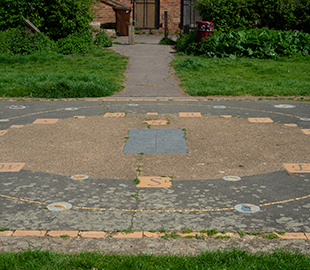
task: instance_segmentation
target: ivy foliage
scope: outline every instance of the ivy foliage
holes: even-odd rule
[[[188,34],[184,34],[177,40],[176,49],[187,54],[198,55],[204,55],[208,57],[219,57],[217,58],[228,57],[232,58],[241,57],[248,57],[264,59],[274,59],[280,56],[290,56],[298,54],[305,56],[310,54],[310,34],[301,32],[268,30],[266,27],[261,29],[256,29],[233,31],[226,33],[220,32],[216,32],[207,38],[203,38],[200,43],[196,43],[196,31],[193,31]]]
[[[298,30],[310,33],[310,0],[216,0],[198,0],[194,5],[204,20],[211,21],[215,23],[217,30],[226,32],[237,29],[262,28],[266,27],[270,29],[285,30]]]
[[[51,38],[55,40],[66,37],[71,34],[77,31],[84,31],[89,28],[89,25],[93,18],[93,15],[91,11],[92,0],[0,0],[0,31],[3,31],[9,28],[17,28],[24,25],[23,24],[24,19],[28,19],[38,27],[44,33]]]

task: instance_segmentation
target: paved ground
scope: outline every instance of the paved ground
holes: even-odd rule
[[[148,69],[135,69],[139,64],[130,58],[126,84],[127,89],[115,97],[95,100],[63,101],[0,101],[0,108],[0,163],[0,227],[15,229],[48,230],[123,230],[130,227],[134,230],[180,230],[189,228],[195,231],[211,229],[234,231],[271,231],[309,232],[310,193],[309,188],[310,178],[309,167],[310,135],[305,134],[310,127],[310,104],[293,101],[210,101],[205,98],[190,98],[180,93],[175,85],[165,85],[169,70],[167,56],[171,51],[170,47],[147,44],[117,45],[114,49],[125,54],[135,50],[142,55],[150,45],[157,58],[164,52],[165,58],[154,66],[149,59],[147,66],[153,66],[157,79],[135,76]],[[173,129],[183,130],[188,152],[181,154],[155,154],[123,153],[124,145],[130,142],[130,129]],[[63,202],[73,205],[69,211],[51,211],[47,209],[48,204]],[[134,183],[134,178],[154,177],[145,184],[151,188],[140,187]],[[248,118],[270,118],[274,123],[250,123]],[[295,163],[295,170],[301,170],[289,174],[282,163]],[[128,113],[123,117],[103,117],[108,112]],[[153,120],[164,120],[169,122],[166,126],[144,123]],[[54,123],[33,124],[38,119],[59,119]],[[223,176],[241,176],[240,181],[224,181]],[[202,113],[194,117],[182,117],[179,112]],[[88,179],[71,179],[76,174],[89,175]],[[12,243],[16,240],[2,240],[3,245]],[[12,105],[26,107],[22,109],[10,109]],[[170,98],[158,98],[169,93]],[[239,204],[242,212],[234,209]],[[159,115],[147,115],[150,111]],[[164,87],[148,86],[157,84]],[[21,165],[7,163],[26,163]],[[20,171],[11,171],[21,167]],[[157,98],[146,98],[152,95]]]
[[[113,49],[125,56],[129,57],[129,65],[125,75],[127,79],[124,85],[127,88],[115,96],[119,97],[159,97],[186,96],[186,94],[182,93],[168,65],[173,60],[174,51],[171,46],[157,46],[162,36],[150,35],[151,36],[141,35],[139,36],[135,36],[135,41],[138,43],[133,46],[123,45],[114,45]],[[120,37],[116,40],[124,44],[128,42],[128,37]]]

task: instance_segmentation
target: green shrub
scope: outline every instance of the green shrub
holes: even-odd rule
[[[93,4],[93,0],[0,0],[0,32],[9,28],[16,28],[24,25],[23,20],[28,19],[38,27],[43,32],[52,39],[57,39],[65,37],[79,30],[83,30],[88,29],[93,17],[91,10]]]
[[[255,4],[254,9],[258,13],[259,17],[258,25],[261,27],[268,27],[269,29],[286,30],[295,30],[297,24],[298,18],[296,18],[295,10],[297,1],[293,0],[255,0]]]
[[[194,5],[204,20],[210,21],[214,22],[217,30],[226,32],[238,29],[242,29],[261,28],[266,27],[270,29],[283,30],[301,30],[310,33],[310,0],[219,0],[215,1],[211,0],[198,0]]]
[[[296,11],[295,9],[296,18],[298,19],[297,30],[300,30],[305,32],[310,33],[310,1],[308,0],[298,0],[297,2]]]
[[[57,50],[59,53],[67,55],[72,54],[84,54],[93,51],[94,47],[94,43],[92,35],[93,34],[89,31],[84,31],[82,32],[76,32],[67,36],[67,37],[59,39],[57,42]]]
[[[26,33],[23,29],[19,28],[9,29],[5,31],[0,32],[0,53],[15,54],[29,54],[39,52],[50,52],[55,50],[55,42],[51,40],[45,35],[42,33],[30,34]]]
[[[191,47],[194,46],[196,46],[196,31],[192,31],[187,34],[184,34],[179,37],[176,42],[175,47],[178,50],[176,51],[184,52],[189,55],[192,49]]]
[[[184,35],[177,42],[176,49],[185,52],[186,54],[203,55],[210,57],[228,57],[232,58],[241,57],[251,57],[263,59],[270,58],[274,59],[280,56],[291,56],[297,54],[306,55],[310,55],[310,34],[300,32],[268,30],[267,28],[258,29],[234,31],[226,33],[216,32],[207,38],[202,39],[201,44],[195,43],[194,34]]]
[[[203,20],[211,21],[215,23],[216,29],[220,31],[229,31],[234,29],[243,28],[252,28],[255,21],[259,18],[257,13],[255,12],[254,7],[255,0],[216,0],[218,1],[210,0],[198,0],[195,5],[199,12]]]
[[[94,43],[94,44],[100,48],[105,47],[110,47],[112,46],[112,42],[111,38],[107,35],[106,31],[100,31],[96,36]]]
[[[168,37],[168,38],[163,37],[160,41],[159,44],[160,45],[175,45],[176,43],[174,40]]]

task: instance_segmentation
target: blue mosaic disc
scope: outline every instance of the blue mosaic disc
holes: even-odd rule
[[[53,211],[59,212],[60,211],[64,211],[68,210],[72,208],[72,205],[70,203],[64,202],[57,202],[55,203],[49,204],[47,207],[48,210]]]
[[[292,108],[297,107],[293,105],[283,104],[279,104],[281,105],[274,105],[275,108]]]
[[[216,106],[212,107],[214,108],[219,109],[223,109],[227,107],[226,106],[220,105]]]
[[[238,212],[245,213],[254,213],[260,211],[260,207],[252,204],[239,204],[235,206],[234,209],[238,211]]]
[[[23,105],[12,105],[8,107],[10,108],[8,109],[24,109],[27,107]]]
[[[230,181],[234,181],[232,182],[237,181],[241,180],[241,178],[237,176],[225,176],[224,175],[223,180]]]
[[[71,179],[74,180],[85,180],[89,178],[89,176],[88,175],[79,174],[71,176]]]

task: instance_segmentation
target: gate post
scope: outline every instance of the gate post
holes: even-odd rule
[[[134,41],[134,26],[128,26],[128,43],[129,45],[133,45],[135,44]]]
[[[164,13],[164,31],[165,37],[167,40],[168,36],[168,13],[166,10]]]

